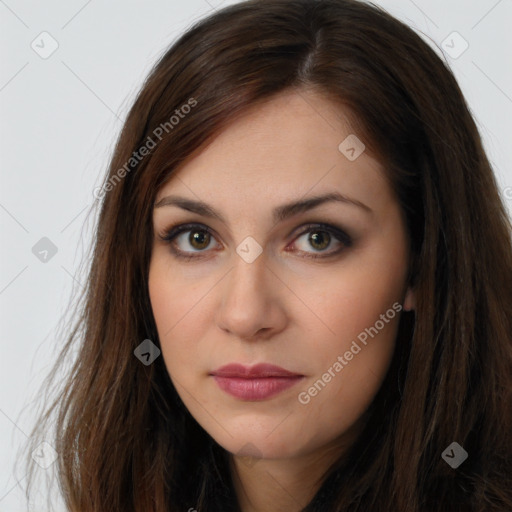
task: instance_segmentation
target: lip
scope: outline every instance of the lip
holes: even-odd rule
[[[262,363],[249,367],[239,364],[229,364],[221,367],[210,373],[220,388],[227,393],[235,397],[243,400],[252,401],[262,400],[270,398],[293,386],[303,379],[304,375],[291,372],[275,365]]]

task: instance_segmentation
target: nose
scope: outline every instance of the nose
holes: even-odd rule
[[[249,341],[268,339],[285,328],[287,321],[287,317],[284,300],[287,289],[273,270],[268,267],[264,252],[250,264],[235,254],[234,266],[225,278],[223,285],[218,289],[221,295],[220,306],[217,313],[217,326],[237,338]]]

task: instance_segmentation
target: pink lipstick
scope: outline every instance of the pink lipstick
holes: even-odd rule
[[[221,367],[209,374],[214,377],[216,382],[223,391],[235,397],[243,400],[252,401],[263,400],[272,397],[294,385],[304,378],[304,376],[284,369],[274,365],[262,363],[251,367],[247,367],[239,364],[229,364]]]

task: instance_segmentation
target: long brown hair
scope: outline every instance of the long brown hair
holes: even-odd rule
[[[158,512],[195,509],[201,512],[238,510],[229,471],[228,456],[188,413],[172,385],[162,357],[146,366],[134,356],[134,350],[145,338],[159,344],[148,293],[148,272],[153,238],[152,211],[156,193],[178,167],[251,107],[285,90],[315,91],[352,112],[351,125],[370,153],[381,161],[405,215],[412,252],[409,277],[416,290],[416,310],[402,315],[392,365],[368,412],[368,423],[347,455],[329,468],[322,485],[305,511],[479,512],[512,510],[512,227],[473,118],[450,69],[415,32],[376,6],[353,0],[250,0],[223,9],[196,23],[169,48],[147,78],[124,124],[106,176],[86,289],[53,376],[74,347],[78,352],[57,397],[47,408],[31,438],[34,448],[54,415],[59,486],[69,511]],[[455,470],[443,460],[442,453],[455,441],[467,451],[469,457]]]

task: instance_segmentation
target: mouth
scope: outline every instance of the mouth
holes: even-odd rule
[[[221,367],[210,373],[219,387],[225,392],[241,400],[252,401],[264,400],[272,397],[288,389],[296,384],[304,378],[304,375],[298,374],[284,369],[278,366],[263,363],[251,367],[247,367],[239,364],[231,364]]]

